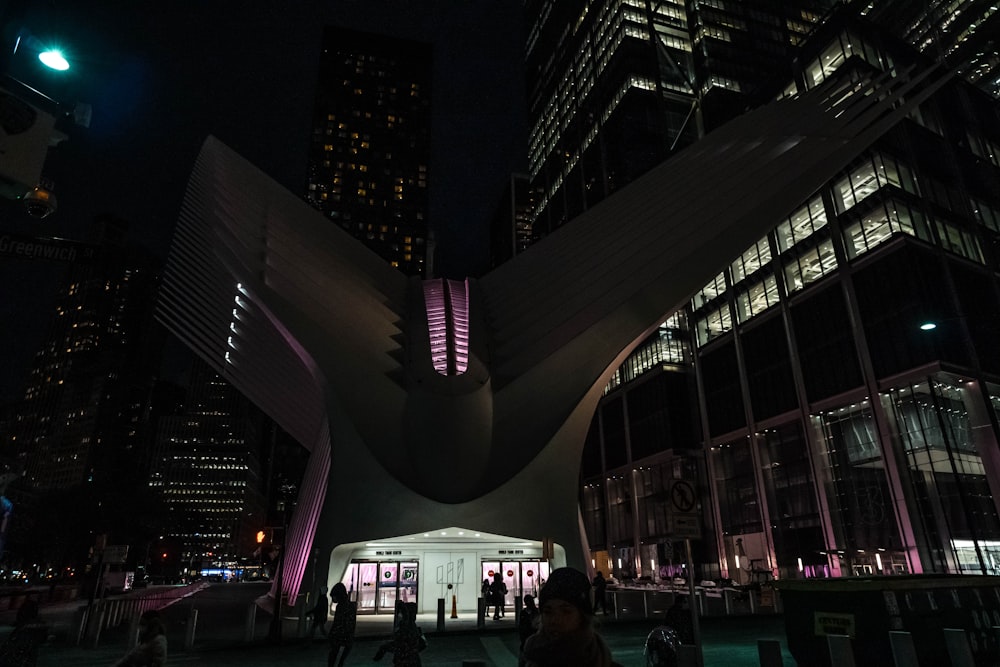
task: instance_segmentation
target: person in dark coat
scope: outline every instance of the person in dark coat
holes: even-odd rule
[[[553,570],[539,592],[540,621],[538,631],[526,640],[522,654],[523,664],[527,667],[616,667],[607,644],[594,628],[593,621],[592,584],[586,574],[572,568],[565,567]]]
[[[343,583],[336,583],[331,590],[330,597],[336,606],[332,623],[329,630],[328,637],[330,644],[330,651],[328,657],[328,667],[342,667],[353,646],[357,617],[357,610],[356,603],[350,600],[346,587]],[[341,657],[337,663],[338,652]]]
[[[399,624],[392,636],[391,640],[381,645],[374,656],[375,661],[381,660],[387,652],[393,653],[393,667],[421,667],[420,652],[426,648],[427,642],[421,630],[416,624],[416,603],[406,603],[398,602]]]
[[[600,607],[603,614],[607,615],[606,595],[607,581],[604,577],[602,571],[597,571],[593,580],[594,598],[594,603],[593,612],[595,615]]]
[[[535,603],[533,595],[523,595],[523,605],[518,623],[518,627],[520,642],[520,651],[523,656],[524,645],[527,639],[537,631],[537,622],[539,615],[539,611]],[[523,657],[518,663],[523,666]]]
[[[18,610],[15,622],[15,627],[0,648],[0,667],[34,667],[37,662],[39,647],[48,638],[48,625],[39,618],[38,605],[34,600],[26,600]]]
[[[328,619],[329,609],[330,603],[326,595],[325,586],[317,597],[316,603],[313,607],[307,614],[311,621],[309,633],[309,638],[313,639],[318,629],[321,634],[325,634],[325,626]]]
[[[676,596],[672,605],[667,611],[665,615],[663,624],[673,629],[676,633],[678,642],[686,645],[690,645],[694,644],[693,628],[691,617],[691,610],[688,604],[688,596],[682,595]]]
[[[508,589],[504,581],[500,572],[496,572],[490,588],[494,607],[494,620],[499,620],[504,614],[505,598],[508,592]]]
[[[165,629],[158,611],[154,610],[148,610],[140,616],[138,643],[127,655],[115,663],[114,667],[164,667],[167,659],[167,642]]]

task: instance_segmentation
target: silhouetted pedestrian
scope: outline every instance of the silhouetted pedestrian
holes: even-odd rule
[[[615,667],[609,648],[593,627],[593,605],[591,597],[592,586],[587,576],[578,570],[566,567],[554,570],[539,591],[540,623],[538,631],[526,640],[523,653],[524,665],[528,667]]]
[[[164,667],[167,657],[167,641],[163,624],[159,612],[155,610],[148,610],[140,616],[138,643],[128,654],[114,664],[114,667]]]
[[[490,588],[494,606],[494,620],[498,620],[504,616],[505,598],[508,592],[508,589],[502,577],[502,573],[496,572],[494,575],[494,580],[491,585]]]
[[[602,571],[597,571],[593,580],[594,600],[593,613],[596,614],[599,607],[604,615],[607,615],[606,595],[607,581],[604,577]]]
[[[48,625],[39,618],[37,601],[27,599],[20,607],[16,616],[15,627],[0,648],[0,667],[35,667],[37,660],[39,646],[46,641],[48,634]]]
[[[393,653],[393,667],[421,667],[420,652],[426,648],[427,642],[421,630],[416,624],[416,603],[406,603],[398,602],[397,606],[399,614],[399,623],[390,640],[380,646],[374,657],[376,661],[381,660],[387,651]]]
[[[539,616],[539,612],[532,595],[523,595],[523,605],[518,623],[518,627],[520,642],[520,656],[519,665],[523,665],[523,653],[526,640],[537,631],[537,621]]]
[[[677,639],[681,644],[690,645],[694,644],[693,628],[691,618],[691,610],[688,604],[688,596],[682,595],[676,596],[672,605],[667,611],[665,615],[663,624],[673,629],[676,633]]]
[[[342,667],[353,646],[357,617],[357,610],[356,603],[350,600],[346,587],[343,583],[336,583],[330,591],[330,598],[336,606],[332,623],[329,630],[328,637],[330,644],[330,651],[328,657],[328,667]],[[340,653],[340,659],[337,663],[338,653]]]
[[[314,638],[316,631],[319,630],[321,634],[325,634],[325,626],[328,619],[329,609],[330,603],[325,593],[325,586],[318,596],[316,603],[307,615],[311,620],[309,635],[310,640]]]

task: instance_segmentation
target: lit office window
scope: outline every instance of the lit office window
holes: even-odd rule
[[[831,272],[836,268],[836,260],[832,240],[828,238],[814,246],[789,254],[784,264],[784,270],[786,290],[789,293],[799,290]]]
[[[738,319],[742,323],[772,307],[778,304],[778,292],[776,280],[774,275],[768,275],[760,282],[752,285],[738,293],[736,297],[737,313]]]
[[[771,252],[767,237],[765,236],[748,249],[731,264],[733,282],[737,283],[755,272],[763,266],[770,262],[771,258]]]
[[[849,258],[857,257],[890,238],[894,233],[904,233],[929,241],[924,215],[919,211],[902,202],[890,198],[883,202],[879,202],[873,210],[857,219],[851,224],[846,224],[844,230],[845,244]]]
[[[808,238],[827,225],[827,216],[821,198],[817,196],[799,209],[792,213],[788,219],[779,224],[776,230],[776,236],[779,252],[785,252]]]
[[[693,300],[693,305],[694,309],[698,309],[725,292],[726,288],[725,277],[723,273],[720,273],[711,281],[695,294]]]
[[[714,311],[710,312],[698,320],[697,328],[696,332],[698,345],[703,345],[731,330],[733,326],[728,304],[724,304],[722,307]]]
[[[883,187],[892,186],[897,187],[912,193],[918,193],[915,179],[909,167],[889,156],[881,154],[875,154],[861,164],[855,167],[844,177],[834,184],[834,201],[838,213],[845,212]]]

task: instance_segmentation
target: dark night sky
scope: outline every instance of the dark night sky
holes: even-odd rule
[[[75,128],[70,140],[51,151],[45,172],[54,182],[60,211],[44,221],[31,220],[11,203],[0,202],[0,231],[82,239],[93,217],[106,212],[130,221],[130,237],[165,257],[190,168],[205,137],[214,134],[293,192],[302,192],[322,27],[333,24],[430,42],[434,45],[433,152],[431,163],[431,225],[439,239],[439,273],[460,277],[485,270],[487,226],[508,173],[524,165],[523,81],[520,68],[523,31],[519,0],[319,0],[174,3],[32,0],[23,23],[39,36],[58,36],[75,66],[62,81],[35,77],[30,81],[54,97],[89,102],[94,110],[89,129]],[[0,403],[19,397],[30,360],[42,338],[51,308],[51,298],[63,270],[61,266],[3,259],[0,268]],[[15,72],[24,79],[39,76],[21,69],[27,62],[15,64]]]

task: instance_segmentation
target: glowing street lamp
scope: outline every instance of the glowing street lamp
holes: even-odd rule
[[[920,330],[924,331],[928,331],[933,330],[937,328],[937,324],[931,321],[927,321],[919,325]]]
[[[42,63],[51,69],[59,71],[64,71],[69,69],[70,65],[59,49],[48,49],[40,52],[38,57]]]

